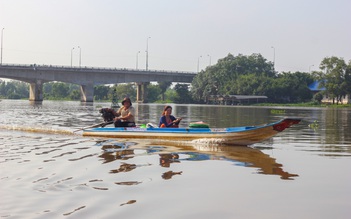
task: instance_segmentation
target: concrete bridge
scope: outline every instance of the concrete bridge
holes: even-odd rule
[[[146,98],[146,85],[150,82],[170,82],[191,83],[196,73],[192,72],[163,71],[149,70],[124,69],[108,68],[76,67],[54,66],[50,65],[14,65],[2,64],[0,67],[0,78],[7,78],[26,82],[30,84],[30,92],[29,101],[43,101],[43,83],[54,81],[76,84],[81,85],[81,102],[93,102],[95,85],[125,83],[135,82],[137,85],[137,101],[141,102],[145,102]]]

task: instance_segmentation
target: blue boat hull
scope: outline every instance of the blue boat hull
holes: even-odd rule
[[[175,141],[198,141],[211,142],[219,144],[234,145],[249,145],[266,140],[295,124],[297,124],[302,120],[298,119],[287,118],[276,122],[268,124],[255,126],[234,127],[224,128],[140,128],[136,127],[106,128],[92,128],[83,131],[83,136],[103,137],[144,139]]]

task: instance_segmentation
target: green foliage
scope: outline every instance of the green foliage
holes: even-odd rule
[[[69,99],[74,100],[80,100],[81,96],[80,92],[77,90],[73,90],[69,95]]]
[[[320,104],[323,98],[323,92],[320,92],[316,93],[313,97],[313,101],[315,101]]]
[[[295,72],[297,73],[283,72],[276,77],[273,81],[274,81],[272,88],[275,95],[270,97],[273,102],[289,102],[293,103],[310,101],[312,97],[312,94],[308,88],[308,84],[312,83],[313,79],[311,75],[307,73]]]
[[[44,99],[55,100],[63,100],[61,99],[68,100],[79,100],[80,98],[80,93],[79,89],[80,89],[78,85],[60,82],[49,82],[43,84],[43,91]]]
[[[285,114],[286,112],[286,110],[277,109],[273,109],[269,112],[272,114]]]
[[[313,120],[315,121],[307,126],[310,127],[310,128],[315,130],[319,128],[319,122],[317,120]]]
[[[172,82],[158,82],[158,86],[159,86],[162,98],[162,101],[166,100],[165,99],[165,93],[167,89],[171,86]]]
[[[149,84],[147,87],[148,91],[147,92],[147,98],[148,102],[154,102],[160,99],[159,98],[159,97],[161,93],[162,92],[160,87],[157,85]]]
[[[178,98],[178,94],[177,93],[174,89],[168,88],[164,94],[165,98],[164,100],[160,100],[154,101],[157,103],[175,103],[176,99]]]
[[[54,83],[52,87],[52,96],[57,99],[63,98],[67,98],[69,93],[69,88],[68,84],[60,82],[56,82],[58,83]]]
[[[175,85],[174,90],[175,90],[177,95],[176,96],[174,100],[175,103],[189,103],[193,102],[192,99],[191,94],[189,90],[189,85],[187,84],[179,84],[179,83]]]
[[[110,87],[102,85],[99,85],[94,87],[94,99],[97,100],[107,100],[108,98],[108,94],[110,90]]]
[[[314,79],[311,74],[299,72],[291,73],[289,72],[278,74],[273,70],[273,63],[269,62],[259,54],[253,54],[249,56],[244,56],[240,54],[236,57],[230,54],[226,58],[220,59],[216,65],[212,66],[201,72],[195,77],[192,83],[192,88],[191,92],[192,96],[196,102],[207,102],[209,95],[254,95],[267,96],[270,102],[275,102],[279,103],[290,102],[292,103],[310,101],[313,96],[308,88],[308,84],[312,83]]]
[[[115,91],[120,99],[121,102],[125,97],[129,97],[132,101],[133,103],[136,99],[136,88],[134,84],[135,83],[129,83],[127,84],[116,84],[112,86],[109,90],[108,95],[108,99],[111,100],[112,100],[113,96],[113,94]]]
[[[7,81],[9,82],[4,81],[0,81],[0,97],[4,98],[13,99],[19,99],[28,98],[29,96],[29,84],[25,82],[17,81]]]
[[[236,57],[230,54],[226,57],[219,60],[217,64],[210,67],[196,75],[192,83],[192,89],[191,94],[195,101],[200,102],[206,102],[206,101],[210,95],[232,95],[236,94],[249,95],[258,94],[263,95],[265,90],[263,89],[264,85],[268,83],[269,78],[275,77],[275,73],[273,69],[273,64],[265,59],[259,54],[253,54],[249,56],[245,56],[240,54]]]
[[[333,102],[337,104],[341,101],[342,97],[347,94],[351,94],[351,60],[348,65],[347,65],[343,59],[334,56],[330,57],[327,57],[323,59],[320,65],[320,69],[323,71],[317,73],[317,78],[321,81],[321,85],[326,88],[326,93],[329,97],[333,98]]]

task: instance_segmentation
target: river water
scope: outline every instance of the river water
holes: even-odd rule
[[[301,123],[288,129],[267,141],[247,147],[237,147],[210,145],[192,143],[187,145],[171,144],[158,144],[145,140],[109,139],[82,137],[81,131],[73,132],[83,127],[102,122],[98,110],[102,107],[109,107],[110,103],[97,103],[89,104],[65,101],[45,101],[38,105],[25,100],[1,100],[0,108],[0,218],[219,218],[350,218],[351,211],[351,109],[224,106],[192,105],[173,105],[173,115],[183,117],[181,127],[195,121],[205,121],[212,127],[245,126],[273,122],[285,117],[298,117],[303,119]],[[132,104],[137,110],[137,124],[157,123],[164,105],[152,104]]]

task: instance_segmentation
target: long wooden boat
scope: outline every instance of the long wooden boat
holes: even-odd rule
[[[261,142],[270,138],[295,124],[299,123],[302,119],[286,118],[276,122],[263,125],[238,127],[220,128],[163,128],[149,127],[145,128],[135,127],[128,127],[112,128],[108,127],[100,128],[92,128],[83,130],[83,136],[102,137],[124,138],[161,140],[182,141],[190,141],[197,140],[207,142],[211,142],[219,144],[234,145],[249,145]]]

